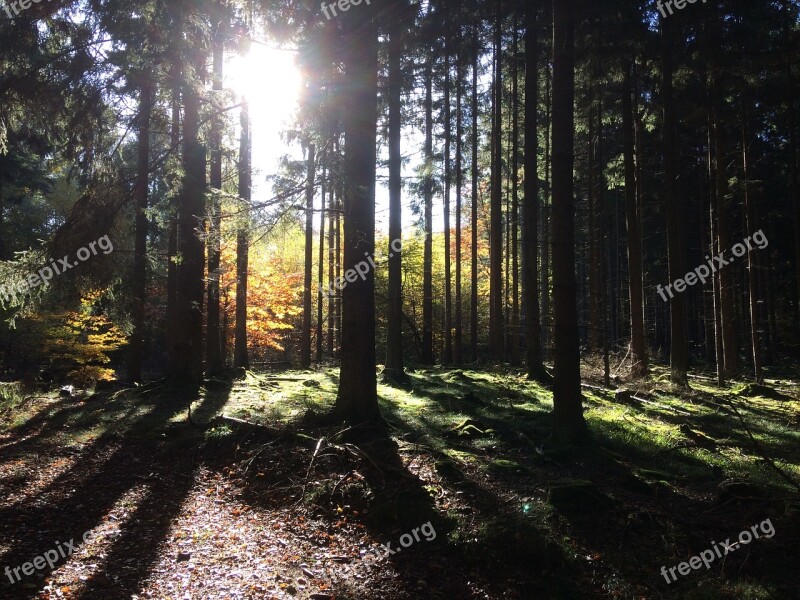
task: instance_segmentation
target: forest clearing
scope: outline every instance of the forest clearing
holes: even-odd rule
[[[800,76],[800,0],[463,0],[0,0],[0,219],[0,599],[64,600],[409,600],[594,599],[786,600],[800,597]]]

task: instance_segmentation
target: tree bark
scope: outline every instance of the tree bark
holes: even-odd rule
[[[754,364],[754,371],[756,382],[762,385],[764,380],[763,367],[763,356],[761,346],[759,308],[758,263],[755,249],[748,249],[747,256],[747,273],[749,296],[749,306],[752,352]],[[757,232],[755,204],[751,195],[749,177],[749,166],[748,161],[749,153],[748,112],[745,106],[745,100],[742,100],[742,159],[746,225],[749,238],[752,239],[753,235]]]
[[[493,153],[491,181],[492,185],[490,207],[490,323],[489,327],[490,351],[492,358],[497,361],[501,361],[504,355],[503,316],[503,278],[502,261],[503,257],[502,182],[502,18],[502,0],[496,0],[496,7],[494,39],[494,76],[492,149]]]
[[[249,368],[249,361],[247,337],[247,299],[249,256],[249,212],[247,212],[247,223],[239,225],[237,233],[236,290],[234,368]],[[240,119],[241,125],[240,151],[238,172],[239,186],[238,192],[240,200],[246,207],[248,211],[251,199],[251,162],[252,144],[248,104],[243,100]]]
[[[394,240],[402,240],[402,204],[401,105],[402,84],[401,57],[403,47],[400,27],[396,27],[390,34],[389,45],[389,74],[387,102],[389,109],[389,245],[387,253],[388,259],[388,315],[385,375],[391,380],[398,382],[405,378],[403,357],[402,296],[402,254],[393,247]]]
[[[148,226],[147,218],[149,181],[150,124],[153,100],[151,83],[147,81],[141,86],[138,122],[138,139],[137,178],[134,193],[136,204],[133,281],[132,300],[132,316],[133,330],[131,335],[128,377],[131,382],[141,382],[145,326],[145,310],[147,275],[146,259]]]
[[[511,171],[512,193],[511,222],[511,290],[512,300],[511,304],[510,337],[511,342],[510,353],[510,363],[515,366],[520,364],[520,319],[519,286],[519,185],[518,177],[519,173],[519,92],[518,88],[519,66],[518,43],[518,15],[515,11],[512,51],[512,149]]]
[[[463,363],[463,356],[462,269],[462,200],[463,178],[463,159],[462,155],[463,149],[462,140],[463,136],[462,107],[463,88],[462,83],[463,78],[462,59],[458,56],[456,68],[456,177],[455,242],[455,313],[454,336],[454,361],[457,366]]]
[[[207,324],[207,358],[206,371],[209,376],[217,375],[224,370],[224,356],[222,352],[222,332],[220,328],[220,293],[221,219],[222,166],[222,129],[220,96],[223,89],[223,75],[224,45],[219,27],[214,33],[213,52],[213,91],[211,131],[210,138],[210,185],[212,192],[210,203],[210,216],[208,238],[208,276],[207,293],[208,301]]]
[[[629,281],[631,348],[631,374],[635,379],[645,376],[648,371],[648,358],[644,327],[643,272],[641,228],[640,216],[637,203],[636,182],[636,170],[634,160],[634,142],[635,138],[633,106],[633,85],[631,75],[631,64],[624,66],[622,102],[623,120],[626,219]]]
[[[537,18],[538,0],[532,0],[525,8],[526,26],[525,41],[525,121],[524,194],[522,240],[523,288],[523,311],[525,315],[526,355],[526,366],[528,379],[543,381],[550,379],[542,363],[541,329],[538,279],[539,241],[538,237],[539,205],[538,134],[538,51]]]
[[[450,93],[451,81],[451,71],[449,49],[449,44],[445,40],[443,111],[444,143],[444,166],[443,170],[444,188],[443,206],[444,236],[445,319],[444,334],[444,351],[443,364],[451,364],[453,359],[452,318],[452,284],[451,261],[451,232],[450,219],[451,215],[450,200],[452,174],[451,169],[451,144],[452,140],[451,127],[451,97]]]
[[[168,236],[167,267],[167,298],[165,344],[169,354],[176,338],[177,314],[177,269],[178,235],[178,218],[180,210],[180,203],[173,198],[168,222],[169,232]],[[180,128],[181,119],[180,102],[180,65],[179,60],[174,61],[171,72],[172,95],[171,104],[171,128],[170,135],[172,152],[179,152],[181,143]],[[170,185],[178,185],[177,177],[170,181]]]
[[[329,176],[329,204],[330,208],[328,224],[328,277],[329,285],[335,281],[335,256],[334,252],[335,246],[335,221],[338,217],[334,197],[335,179],[333,175],[333,166],[335,163],[335,153],[331,153],[331,168]],[[334,357],[335,329],[336,324],[335,317],[335,296],[332,291],[327,297],[328,301],[327,342],[327,352],[329,357]]]
[[[580,361],[576,298],[575,251],[575,206],[573,182],[574,154],[574,70],[575,66],[574,45],[574,0],[554,0],[553,7],[554,32],[553,43],[553,200],[552,233],[554,324],[554,440],[565,443],[579,443],[587,437],[587,427],[583,416],[580,380]]]
[[[308,146],[307,163],[305,233],[304,287],[303,292],[303,319],[301,335],[300,360],[300,368],[305,369],[309,368],[311,364],[311,332],[312,310],[311,293],[313,262],[313,209],[315,182],[315,144],[310,142]]]
[[[199,235],[205,212],[206,176],[206,149],[201,142],[199,134],[199,107],[200,101],[197,83],[187,76],[183,84],[184,123],[183,132],[183,178],[181,196],[181,208],[178,220],[178,249],[181,261],[177,273],[176,316],[175,336],[169,352],[170,378],[180,385],[197,386],[203,381],[203,317],[205,254],[204,241]],[[191,53],[195,73],[202,74],[205,66],[205,51],[194,47]]]
[[[478,189],[479,174],[478,155],[479,137],[478,122],[479,100],[478,77],[480,54],[478,46],[479,40],[478,26],[476,24],[473,29],[473,45],[475,54],[472,67],[472,136],[471,175],[472,179],[471,186],[471,266],[470,333],[471,357],[473,361],[478,361],[478,202],[479,198]]]
[[[328,152],[324,150],[321,158],[322,168],[321,191],[320,234],[319,240],[318,273],[317,323],[316,332],[316,362],[321,363],[323,359],[323,344],[324,338],[323,325],[324,293],[323,295],[324,275],[325,225],[326,197],[326,188],[327,166],[325,158]]]
[[[343,104],[348,107],[344,117],[345,140],[344,193],[344,269],[350,269],[374,251],[375,225],[375,198],[378,53],[377,40],[377,28],[369,14],[364,13],[359,18],[354,13],[348,25],[347,48],[345,52],[345,74],[348,84]],[[370,269],[364,279],[349,283],[342,291],[342,332],[340,382],[335,408],[339,415],[352,424],[381,422],[377,399],[375,330],[374,269]]]
[[[683,257],[682,230],[681,218],[685,214],[677,190],[677,148],[675,114],[673,95],[673,58],[672,27],[668,19],[662,21],[662,33],[663,49],[662,58],[663,82],[662,86],[664,141],[665,179],[665,208],[667,219],[668,251],[668,270],[670,282],[674,282],[686,273]],[[671,380],[675,385],[687,386],[688,356],[688,342],[686,298],[683,293],[675,291],[670,298],[670,356]]]
[[[429,57],[425,69],[425,143],[424,192],[424,225],[425,237],[424,241],[423,276],[423,347],[421,362],[428,365],[433,364],[433,297],[432,274],[432,232],[433,228],[432,213],[433,189],[432,173],[433,165],[433,108],[432,87],[433,83],[432,62],[433,58]]]

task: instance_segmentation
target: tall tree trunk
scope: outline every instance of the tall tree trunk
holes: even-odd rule
[[[763,385],[764,377],[760,333],[759,304],[758,267],[756,252],[752,249],[748,249],[747,256],[747,273],[749,296],[749,308],[752,350],[754,365],[754,371],[756,382]],[[752,239],[753,235],[757,232],[755,205],[750,190],[748,157],[749,153],[748,112],[743,99],[742,102],[742,161],[746,224],[748,236]]]
[[[429,56],[425,70],[425,141],[424,198],[424,225],[425,231],[423,269],[423,344],[421,360],[423,364],[433,364],[433,297],[432,274],[432,232],[433,228],[432,213],[433,189],[432,173],[433,165],[433,118],[432,114],[433,106],[432,90],[433,82],[432,62],[433,58]]]
[[[478,74],[481,54],[478,47],[479,37],[477,24],[473,29],[473,45],[475,53],[472,68],[472,122],[471,189],[471,266],[470,333],[471,357],[473,361],[478,361],[478,205],[479,195],[478,191],[479,173],[478,155],[479,137],[478,123],[479,101]]]
[[[313,259],[313,210],[315,179],[315,143],[308,143],[307,166],[306,206],[305,225],[305,251],[304,274],[303,307],[303,318],[300,349],[300,368],[305,369],[309,368],[311,364],[311,333],[312,309],[311,294]]]
[[[249,233],[251,190],[251,163],[252,145],[249,115],[249,108],[246,101],[243,100],[240,119],[241,125],[241,132],[238,174],[238,194],[241,202],[246,208],[246,223],[240,223],[237,231],[236,290],[234,364],[234,368],[249,368],[249,364],[247,332],[247,310],[248,302],[247,298],[249,257]]]
[[[541,247],[542,251],[541,266],[541,338],[541,356],[543,360],[548,351],[551,337],[551,241],[551,204],[552,200],[551,177],[552,154],[551,137],[552,94],[551,85],[551,71],[547,65],[545,81],[545,103],[546,111],[544,139],[545,143],[544,156],[544,179],[545,187],[543,199],[543,207],[541,219],[542,225],[542,238]]]
[[[454,340],[454,361],[457,366],[463,363],[463,357],[462,268],[462,201],[463,179],[463,146],[462,142],[463,134],[462,111],[463,83],[463,61],[459,55],[456,68],[456,117],[457,121],[456,128],[456,184],[455,263],[455,317]]]
[[[798,156],[797,129],[794,94],[791,97],[789,115],[789,155],[788,159],[790,175],[791,193],[793,199],[794,215],[795,269],[797,292],[796,307],[800,307],[800,173],[800,168],[798,164]],[[795,309],[795,329],[800,334],[800,308]],[[777,344],[777,340],[774,340],[773,344]]]
[[[599,266],[600,276],[599,280],[600,334],[600,342],[603,356],[604,372],[604,385],[610,388],[610,368],[608,322],[607,283],[607,271],[603,263],[611,264],[606,258]],[[606,225],[605,196],[606,185],[604,172],[603,145],[603,131],[602,124],[603,106],[602,87],[598,91],[597,114],[597,142],[595,158],[597,173],[597,187],[598,217],[600,223]],[[607,257],[605,227],[599,233],[599,253],[600,257]],[[612,299],[612,311],[615,316],[618,312],[616,301]],[[616,209],[613,214],[615,226],[618,227],[618,217]],[[619,272],[618,258],[615,262],[615,274]],[[616,257],[616,249],[619,244],[615,244],[615,252],[611,255]],[[616,298],[616,285],[614,285],[615,294]],[[599,69],[602,73],[602,63]],[[600,24],[602,30],[602,18]],[[619,239],[617,235],[615,241]],[[598,72],[598,81],[600,76]]]
[[[729,222],[731,210],[728,194],[728,181],[725,160],[726,152],[725,148],[726,144],[722,113],[724,102],[721,75],[718,65],[714,65],[712,77],[716,182],[718,247],[718,252],[729,252],[731,245],[731,240]],[[723,267],[719,270],[721,323],[722,331],[724,372],[727,377],[734,376],[739,370],[737,332],[735,317],[733,270]]]
[[[334,197],[335,178],[333,176],[336,153],[330,153],[331,158],[330,162],[331,166],[329,178],[329,208],[330,206],[328,225],[328,279],[329,285],[335,281],[335,256],[334,252],[335,246],[335,221],[338,217]],[[336,325],[335,314],[335,296],[332,291],[327,297],[328,301],[327,342],[327,352],[329,357],[334,357],[334,334]]]
[[[377,43],[377,28],[368,11],[362,11],[361,16],[353,14],[348,22],[348,42],[345,52],[345,74],[348,84],[343,104],[349,108],[344,114],[345,144],[344,178],[345,182],[344,207],[345,220],[344,269],[350,269],[363,260],[365,253],[374,252],[375,225],[375,198],[378,48]],[[352,424],[381,421],[377,400],[375,327],[374,270],[370,269],[364,279],[349,283],[342,291],[342,334],[340,379],[335,412]]]
[[[707,158],[710,184],[709,191],[710,256],[715,256],[717,252],[717,198],[716,175],[716,162],[714,158],[713,131],[713,112],[710,106],[708,112],[708,147]],[[712,273],[713,320],[714,328],[714,344],[717,379],[718,385],[722,386],[725,378],[720,306],[720,296],[719,273]]]
[[[603,309],[602,302],[601,282],[603,267],[603,257],[601,253],[601,236],[605,230],[605,225],[599,216],[599,205],[597,197],[596,166],[596,152],[597,134],[595,128],[594,94],[595,92],[593,84],[589,83],[590,89],[588,93],[587,135],[588,177],[588,274],[588,344],[591,351],[596,351],[601,348],[602,324],[601,313]]]
[[[403,316],[402,279],[402,262],[401,253],[394,246],[396,240],[402,240],[402,208],[401,101],[402,87],[401,56],[403,47],[400,27],[396,26],[390,34],[389,45],[389,74],[387,102],[389,109],[389,204],[388,292],[388,315],[385,375],[389,380],[397,382],[405,379],[403,355],[403,337],[402,320]]]
[[[518,13],[515,11],[514,18],[512,61],[512,156],[511,166],[512,194],[511,223],[511,255],[512,301],[510,334],[511,338],[510,363],[515,366],[520,364],[520,316],[519,293],[519,250],[518,246],[519,224],[519,106],[520,106],[518,89],[519,65],[518,36]]]
[[[321,191],[320,231],[319,244],[318,271],[317,325],[316,328],[316,359],[317,363],[321,363],[323,359],[323,345],[324,337],[323,328],[324,296],[323,292],[324,278],[325,223],[326,199],[326,188],[327,164],[325,158],[328,153],[324,150],[321,158],[322,168]]]
[[[671,21],[662,19],[663,63],[663,84],[662,88],[663,104],[664,149],[665,171],[665,206],[667,221],[668,249],[668,272],[671,283],[682,277],[686,272],[683,259],[682,228],[681,219],[685,212],[682,208],[677,188],[678,164],[675,114],[675,108],[673,100],[673,57],[672,28]],[[676,290],[670,299],[670,356],[671,380],[675,385],[688,386],[687,374],[688,368],[688,342],[686,298],[682,292]]]
[[[176,338],[177,316],[177,282],[178,222],[181,203],[173,199],[170,206],[167,260],[167,299],[165,340],[168,354],[169,354]],[[171,151],[176,153],[180,151],[181,140],[180,129],[181,116],[180,103],[180,62],[175,60],[172,67],[170,79],[173,86],[171,104],[171,129],[170,133],[171,145]],[[176,177],[170,181],[171,185],[180,185]]]
[[[141,86],[138,122],[138,139],[137,178],[134,193],[136,204],[132,313],[133,330],[131,336],[128,377],[131,382],[141,382],[144,338],[145,330],[145,308],[147,276],[146,271],[146,260],[148,225],[147,216],[149,180],[149,148],[150,124],[153,100],[152,88],[149,80]]]
[[[575,79],[574,32],[575,0],[554,0],[553,7],[554,32],[553,41],[553,200],[552,233],[554,324],[554,437],[558,442],[574,443],[581,442],[588,434],[582,410],[580,378],[580,359],[576,301],[577,295],[575,267],[575,204],[573,182],[574,154],[574,83]]]
[[[634,142],[633,85],[631,75],[631,64],[624,66],[622,102],[625,176],[625,193],[629,286],[631,345],[631,375],[636,378],[644,377],[648,371],[648,361],[644,327],[643,274],[641,228],[640,217],[637,204],[636,183],[636,171],[634,161]]]
[[[448,42],[445,41],[443,117],[444,135],[444,192],[443,205],[444,239],[445,316],[444,337],[444,351],[443,364],[451,364],[453,356],[452,335],[452,294],[451,259],[450,195],[451,191],[451,137],[451,100],[450,96],[451,78],[451,69]]]
[[[224,356],[222,352],[222,332],[220,328],[220,293],[221,216],[222,170],[222,144],[221,95],[223,88],[223,74],[224,46],[219,24],[214,35],[213,50],[212,99],[212,115],[210,141],[210,184],[211,190],[209,230],[208,235],[208,275],[207,294],[208,300],[207,323],[207,350],[206,371],[209,376],[217,375],[224,370]]]
[[[538,0],[531,0],[525,8],[526,25],[525,42],[525,118],[524,197],[522,239],[523,287],[523,302],[525,318],[526,350],[526,364],[528,379],[542,381],[549,379],[542,363],[541,330],[538,279],[538,263],[539,181],[538,158],[538,51],[537,18]]]
[[[503,323],[503,277],[502,262],[503,258],[502,211],[502,44],[502,0],[495,0],[496,6],[494,41],[494,75],[492,148],[493,152],[491,181],[492,185],[490,207],[490,323],[489,327],[490,353],[495,361],[503,360],[504,348]]]
[[[204,239],[199,235],[205,212],[206,176],[206,149],[200,141],[199,130],[199,95],[197,83],[187,76],[183,86],[184,121],[183,152],[183,178],[178,228],[180,263],[177,276],[176,319],[176,335],[170,350],[170,378],[177,383],[193,386],[201,384],[203,374],[203,337],[202,333],[204,290]],[[195,74],[202,74],[205,66],[205,51],[196,48],[191,51]]]
[[[342,276],[342,223],[344,187],[344,177],[338,179],[335,186],[336,200],[335,245],[335,253],[336,257],[335,268],[335,280]],[[341,293],[337,290],[335,297],[335,323],[337,347],[336,356],[340,358],[341,352],[342,312],[342,304]],[[338,137],[334,144],[336,154],[339,155],[339,149],[340,147]]]

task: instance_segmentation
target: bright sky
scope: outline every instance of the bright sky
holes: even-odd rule
[[[290,49],[279,49],[272,46],[254,42],[246,56],[228,55],[225,67],[225,86],[235,92],[238,97],[246,97],[249,103],[253,141],[253,198],[255,202],[265,201],[272,197],[272,190],[265,178],[277,172],[280,157],[287,153],[299,160],[304,157],[298,142],[288,146],[281,135],[288,125],[296,109],[303,83],[302,75],[295,62],[295,52]],[[410,159],[404,166],[402,175],[406,180],[415,176],[414,168],[421,161],[422,133],[406,127],[403,132],[401,152]],[[380,231],[388,231],[388,191],[386,187],[388,170],[379,166],[377,175],[378,181],[376,188],[376,228]],[[403,209],[403,231],[407,232],[414,227],[415,218],[410,208],[411,199],[405,192],[402,199]],[[434,231],[442,231],[441,199],[435,199],[434,210]],[[385,161],[387,150],[384,143],[379,161]],[[451,205],[455,205],[455,190],[451,190]],[[318,193],[314,205],[321,205]],[[314,219],[318,224],[318,213]]]
[[[303,158],[299,145],[288,146],[280,135],[287,127],[296,108],[302,86],[301,74],[295,63],[295,51],[283,50],[254,42],[245,56],[230,55],[225,66],[225,85],[234,91],[237,96],[246,98],[249,104],[253,144],[253,198],[255,202],[265,201],[272,196],[271,186],[266,182],[266,177],[277,173],[279,158],[288,153],[297,158]]]

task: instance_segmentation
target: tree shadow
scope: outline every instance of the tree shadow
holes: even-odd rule
[[[82,597],[97,598],[93,594],[112,582],[130,592],[136,591],[156,559],[156,549],[168,531],[171,522],[193,483],[185,439],[158,439],[156,434],[187,407],[187,399],[193,396],[193,390],[172,389],[165,386],[148,391],[144,411],[121,433],[105,433],[98,438],[96,447],[107,451],[99,460],[81,461],[55,479],[41,495],[62,492],[66,499],[56,504],[40,503],[32,498],[10,509],[0,510],[5,538],[14,540],[0,556],[0,564],[20,565],[56,547],[58,540],[80,540],[84,534],[103,522],[103,518],[126,493],[145,482],[151,483],[149,491],[137,508],[132,519],[126,521],[123,534],[111,542],[104,565],[87,583],[87,593]],[[12,587],[4,580],[3,597],[24,597],[23,584],[42,581],[54,570],[46,566]],[[200,405],[207,410],[220,409],[227,401],[231,387],[207,391]],[[178,482],[162,481],[154,472],[171,473],[176,462],[188,472],[180,474]],[[135,389],[127,400],[141,410]],[[137,556],[138,568],[130,569],[130,555]],[[141,536],[142,544],[135,544],[136,536]],[[13,531],[7,530],[10,522],[14,522]],[[150,549],[149,555],[140,548]]]

